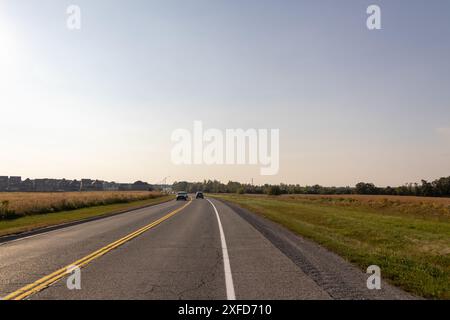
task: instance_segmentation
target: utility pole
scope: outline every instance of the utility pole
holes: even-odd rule
[[[157,182],[159,183],[155,186],[159,186],[160,189],[164,190],[165,186],[166,188],[167,183],[167,179],[171,177],[169,176],[164,177],[160,182]]]
[[[164,177],[161,182],[162,185],[167,185],[167,179],[171,177],[169,176],[165,177]]]

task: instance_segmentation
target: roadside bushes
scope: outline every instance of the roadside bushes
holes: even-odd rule
[[[14,212],[13,211],[9,209],[9,202],[8,200],[4,200],[0,202],[0,219],[4,219],[3,220],[9,219],[15,216]]]

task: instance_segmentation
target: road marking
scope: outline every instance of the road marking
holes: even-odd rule
[[[220,234],[221,242],[223,257],[224,268],[227,299],[230,300],[236,300],[235,292],[234,287],[231,270],[229,257],[224,233],[220,218],[217,209],[213,203],[208,199],[207,200],[212,206],[215,212],[218,222]]]
[[[133,211],[133,212],[140,211],[147,209],[151,207],[154,208],[167,203],[168,202],[161,202],[163,203],[158,203],[148,206],[129,210],[115,214],[110,214],[112,215],[107,214],[104,216],[92,217],[95,218],[101,218],[94,220],[87,220],[91,218],[86,218],[86,221],[81,220],[77,220],[61,224],[61,228],[55,229],[48,231],[42,230],[42,232],[27,236],[21,237],[16,239],[3,242],[0,242],[0,246],[3,246],[18,242],[20,241],[43,236],[47,236],[50,234],[60,232],[63,230],[66,231],[71,230],[78,227],[83,223],[95,222],[99,220],[102,220],[115,217],[128,212]],[[80,223],[68,226],[63,226],[66,224],[70,224],[73,223]],[[44,227],[45,228],[51,228],[54,226]],[[59,227],[56,224],[55,227]],[[7,236],[1,236],[6,238]]]
[[[189,202],[159,219],[141,228],[118,240],[86,256],[69,265],[58,270],[49,275],[46,276],[2,298],[2,300],[22,300],[46,288],[67,275],[68,268],[78,267],[80,268],[85,266],[92,261],[104,255],[110,251],[137,237],[152,228],[160,224],[185,208],[192,202],[190,200]]]

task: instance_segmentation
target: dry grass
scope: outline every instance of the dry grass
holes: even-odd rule
[[[0,220],[0,237],[6,235],[15,234],[28,231],[35,229],[76,221],[81,221],[92,217],[105,216],[121,212],[133,210],[148,206],[154,205],[172,200],[174,196],[168,195],[163,195],[155,198],[125,203],[118,203],[107,205],[88,207],[75,210],[57,212],[45,214],[38,214],[22,216],[16,219]]]
[[[334,199],[353,199],[358,201],[370,203],[370,202],[388,200],[393,202],[397,202],[406,203],[404,202],[412,203],[430,203],[446,205],[450,206],[450,198],[428,197],[409,196],[383,195],[283,195],[282,197],[304,198],[307,199],[327,199],[325,198]]]
[[[29,215],[64,211],[102,205],[107,205],[119,203],[125,203],[156,198],[162,196],[161,193],[144,191],[101,191],[97,192],[73,192],[51,193],[0,193],[0,218],[14,218]]]
[[[405,196],[369,195],[284,195],[277,198],[289,201],[299,202],[322,205],[328,205],[352,208],[369,209],[374,209],[380,214],[395,214],[402,215],[406,214],[411,216],[441,220],[447,220],[450,216],[450,198],[425,197]],[[278,197],[273,196],[274,200]]]

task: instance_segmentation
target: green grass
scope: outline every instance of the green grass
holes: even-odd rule
[[[375,264],[381,268],[383,279],[416,295],[434,299],[450,299],[450,217],[447,204],[418,201],[406,201],[366,197],[362,199],[319,197],[280,197],[237,195],[212,195],[219,198],[233,202],[280,224],[298,234],[311,239],[340,255],[364,270],[370,265]]]
[[[163,196],[155,198],[125,203],[97,206],[74,210],[26,216],[15,219],[7,220],[0,220],[0,236],[18,233],[49,226],[76,221],[93,217],[112,214],[123,211],[135,209],[145,206],[158,204],[173,199],[173,196]]]

